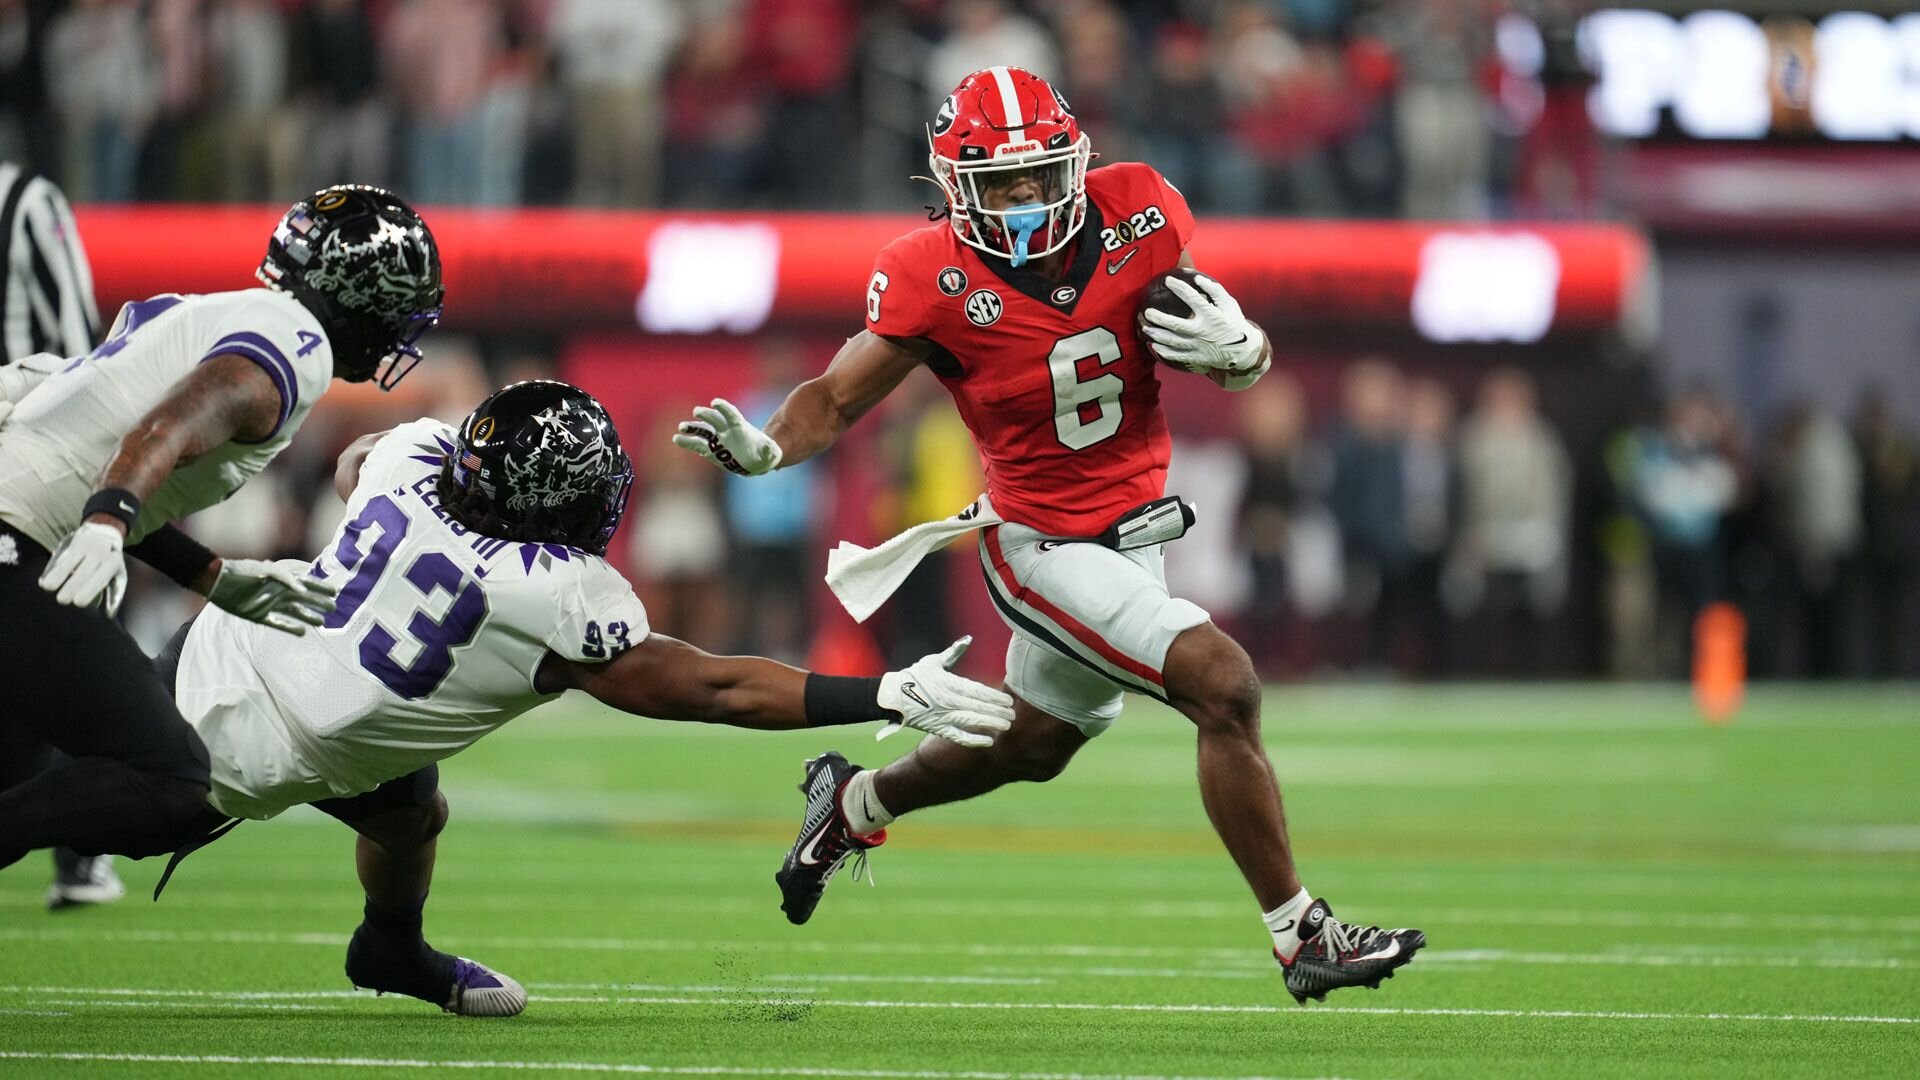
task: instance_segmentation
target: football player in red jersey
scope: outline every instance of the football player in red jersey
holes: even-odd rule
[[[846,344],[823,374],[793,391],[762,432],[723,399],[697,410],[673,441],[748,477],[816,456],[923,364],[949,389],[984,458],[989,492],[953,519],[921,526],[871,552],[845,545],[830,558],[828,581],[855,615],[864,619],[926,551],[962,532],[979,529],[984,578],[1012,633],[1005,680],[1016,701],[1016,723],[990,750],[966,750],[931,739],[884,769],[865,771],[834,752],[808,763],[804,827],[777,877],[790,921],[806,922],[838,866],[883,841],[885,826],[910,811],[981,795],[1011,781],[1044,781],[1060,773],[1083,744],[1113,723],[1129,690],[1170,703],[1197,725],[1199,786],[1209,818],[1259,900],[1289,990],[1300,1002],[1346,986],[1379,984],[1426,943],[1422,932],[1347,925],[1302,887],[1292,861],[1277,783],[1260,738],[1261,686],[1247,654],[1195,605],[1167,593],[1161,547],[1191,523],[1191,511],[1163,491],[1171,451],[1154,354],[1236,391],[1254,383],[1272,362],[1269,340],[1216,281],[1169,282],[1191,315],[1148,310],[1143,338],[1134,328],[1147,288],[1173,268],[1193,266],[1185,250],[1196,225],[1181,193],[1145,164],[1115,164],[1090,172],[1090,146],[1063,98],[1042,78],[1001,66],[968,75],[941,108],[930,132],[932,177],[946,195],[948,220],[904,235],[881,250],[867,290],[867,328]]]

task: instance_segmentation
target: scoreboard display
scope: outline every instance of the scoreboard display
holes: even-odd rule
[[[1580,55],[1594,79],[1588,94],[1588,112],[1599,130],[1633,140],[1761,140],[1795,143],[1868,143],[1920,145],[1920,11],[1890,15],[1854,11],[1808,16],[1704,10],[1678,14],[1645,9],[1611,8],[1591,11],[1578,23],[1576,39]]]

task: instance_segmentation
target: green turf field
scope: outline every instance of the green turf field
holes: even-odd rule
[[[797,821],[799,759],[834,743],[869,762],[906,750],[911,734],[874,746],[865,730],[773,736],[628,720],[567,702],[519,721],[444,769],[454,811],[427,928],[435,943],[509,971],[534,994],[526,1014],[507,1021],[455,1019],[416,1001],[350,993],[340,970],[359,904],[345,828],[305,812],[246,827],[186,862],[160,905],[136,896],[111,909],[48,915],[39,909],[44,857],[0,874],[0,1076],[400,1076],[440,1063],[477,1077],[578,1072],[717,1076],[920,1077],[1920,1076],[1920,691],[1760,689],[1731,729],[1700,726],[1681,691],[1590,687],[1400,689],[1307,687],[1272,692],[1266,721],[1307,883],[1344,917],[1426,928],[1431,948],[1380,991],[1347,990],[1306,1008],[1286,996],[1252,902],[1205,824],[1192,777],[1191,733],[1175,714],[1139,704],[1054,785],[1021,787],[904,822],[874,860],[879,887],[838,880],[809,927],[785,924],[770,877]],[[130,886],[150,890],[158,865],[126,865]]]

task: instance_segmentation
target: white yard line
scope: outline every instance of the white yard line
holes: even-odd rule
[[[481,1060],[451,1060],[343,1057],[149,1054],[105,1052],[0,1051],[0,1059],[145,1064],[176,1064],[353,1068],[497,1070],[671,1075],[848,1078],[855,1080],[1280,1080],[1272,1077],[1188,1077],[1128,1074],[862,1069],[786,1066],[771,1068],[725,1065],[656,1065],[612,1062]]]
[[[528,938],[461,935],[445,939],[448,945],[464,948],[638,952],[708,952],[733,956],[764,952],[987,957],[1030,956],[1101,959],[1184,959],[1207,962],[1210,967],[1185,973],[1186,977],[1208,978],[1221,962],[1234,963],[1249,971],[1268,971],[1270,962],[1253,949],[1063,944],[1013,944],[898,942],[737,941],[625,938]],[[1895,957],[1684,952],[1579,953],[1518,950],[1427,950],[1421,959],[1431,964],[1514,964],[1521,965],[1902,970],[1920,966],[1920,962]],[[64,928],[0,929],[0,940],[84,939],[173,944],[224,944],[341,947],[348,942],[345,934],[159,930],[82,932]],[[895,978],[846,972],[841,981],[965,983],[960,977]],[[1140,969],[1157,977],[1173,975],[1169,968]],[[1051,968],[1039,973],[1054,976],[1072,974],[1069,969]],[[1028,969],[1016,968],[1006,974],[1021,974]],[[1083,974],[1098,975],[1101,969],[1090,969]]]
[[[135,1000],[94,998],[90,999],[53,999],[37,1000],[36,1004],[75,1007],[160,1008],[178,1009],[185,1008],[207,1008],[285,1011],[338,1011],[338,1006],[288,1003],[222,1001],[202,999],[184,1000]]]
[[[1777,1014],[1710,1012],[1690,1013],[1653,1011],[1358,1007],[1315,1005],[1307,1007],[1261,1004],[939,1001],[812,999],[762,995],[782,992],[692,986],[662,989],[669,993],[580,995],[531,993],[531,1002],[609,1005],[801,1005],[824,1008],[1106,1012],[1323,1015],[1327,1014],[1432,1017],[1556,1019],[1584,1019],[1618,1021],[1731,1021],[1793,1023],[1920,1024],[1920,1017],[1849,1014]],[[94,1000],[74,999],[36,1001],[32,1004],[202,1008],[213,1006],[320,1010],[347,1006],[345,1001],[333,1006],[222,1001],[223,994],[250,999],[269,996],[333,998],[355,996],[343,991],[295,992],[249,991],[226,992],[120,988],[80,991],[69,988],[4,987],[0,990],[25,993],[84,993],[102,995]],[[155,1000],[125,1000],[124,995],[143,995]],[[686,996],[709,992],[722,996]]]

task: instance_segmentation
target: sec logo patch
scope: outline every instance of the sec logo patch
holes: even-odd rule
[[[941,292],[950,297],[959,295],[966,289],[967,281],[966,274],[959,267],[948,266],[940,271],[937,277],[937,285]]]
[[[969,295],[964,305],[967,316],[973,324],[984,327],[996,323],[1003,313],[1003,302],[996,292],[988,289],[980,289]]]

